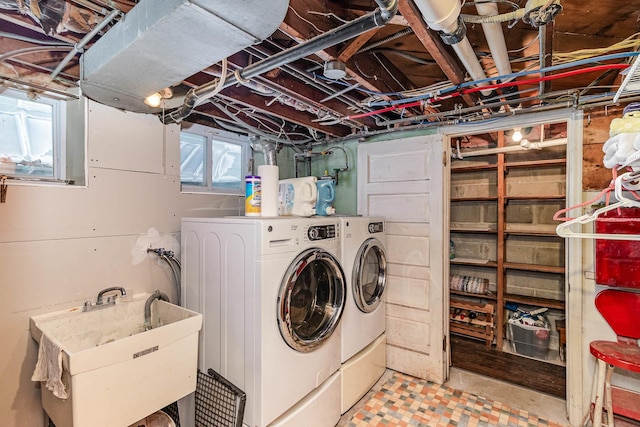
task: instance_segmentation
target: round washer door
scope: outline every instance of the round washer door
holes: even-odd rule
[[[369,313],[375,310],[381,302],[386,283],[386,275],[387,269],[386,256],[381,243],[378,239],[370,238],[363,243],[358,252],[354,261],[352,281],[353,293],[356,305],[362,312]]]
[[[343,312],[346,295],[345,275],[338,261],[331,253],[319,248],[311,248],[299,254],[290,266],[284,276],[278,295],[278,326],[281,334],[287,344],[292,348],[301,352],[310,352],[319,346],[330,337],[336,328]]]

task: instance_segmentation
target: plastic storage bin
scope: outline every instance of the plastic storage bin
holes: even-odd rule
[[[546,360],[549,346],[550,329],[546,327],[533,326],[522,324],[516,319],[509,319],[508,324],[509,336],[514,350],[519,354],[530,357]]]

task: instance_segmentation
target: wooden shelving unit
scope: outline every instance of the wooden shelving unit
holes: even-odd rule
[[[460,300],[495,308],[492,340],[496,350],[502,351],[506,333],[507,315],[505,304],[516,304],[521,307],[550,309],[562,314],[565,307],[563,299],[565,274],[564,261],[564,240],[555,233],[555,224],[550,217],[558,209],[564,207],[566,184],[566,150],[557,149],[536,158],[538,149],[522,153],[503,152],[472,159],[472,164],[465,164],[465,160],[454,160],[451,166],[451,218],[450,236],[455,245],[456,257],[450,260],[450,274],[461,274],[489,278],[492,288],[489,294],[476,294],[454,290],[449,291],[455,304],[460,305]],[[477,328],[465,335],[465,329],[451,323],[451,332],[485,340],[488,332],[478,334]],[[498,149],[508,145],[503,131],[491,135]],[[479,223],[466,222],[479,214]],[[535,289],[536,284],[543,284],[546,289]],[[521,222],[529,214],[530,223]]]

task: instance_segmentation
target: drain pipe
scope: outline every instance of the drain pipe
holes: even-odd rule
[[[421,12],[426,22],[431,29],[438,31],[443,41],[452,47],[458,56],[467,71],[473,80],[482,80],[487,78],[466,35],[466,28],[460,16],[461,5],[459,0],[416,0],[415,4]],[[492,94],[492,90],[487,89],[480,91],[483,96],[487,97]],[[481,87],[489,84],[486,82],[477,85]]]
[[[227,75],[221,89],[245,82],[252,78],[282,66],[329,47],[348,40],[375,28],[382,27],[392,19],[397,10],[398,0],[375,0],[379,7],[374,11],[296,46],[278,53]],[[177,123],[187,117],[195,108],[197,100],[219,87],[219,78],[211,82],[193,89],[186,95],[182,106],[171,112],[164,113],[159,116],[163,124]]]
[[[148,297],[145,303],[144,312],[144,327],[145,331],[152,329],[151,316],[151,307],[152,303],[156,300],[161,300],[166,302],[170,302],[168,296],[162,292],[157,290]]]
[[[501,24],[497,22],[486,22],[482,21],[482,26],[490,51],[499,75],[508,75],[512,73],[512,69],[510,63],[506,43]],[[497,3],[486,3],[476,2],[476,7],[479,15],[484,16],[495,16],[499,14]],[[517,94],[518,89],[516,85],[501,88],[503,93],[507,99],[512,100],[519,98]],[[497,83],[504,83],[505,81],[498,80]]]

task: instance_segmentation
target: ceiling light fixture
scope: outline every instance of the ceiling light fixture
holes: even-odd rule
[[[512,141],[515,142],[519,142],[521,141],[523,136],[521,130],[521,128],[514,128],[514,131],[512,135]]]
[[[144,103],[150,107],[155,108],[159,107],[164,99],[170,99],[173,95],[171,88],[166,88],[161,91],[154,93],[145,98]]]

